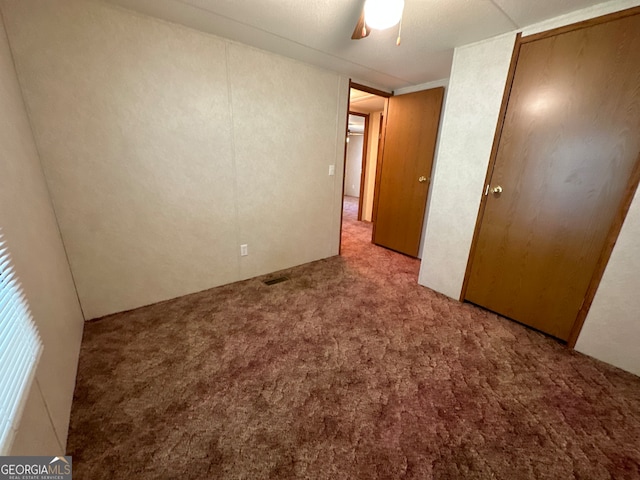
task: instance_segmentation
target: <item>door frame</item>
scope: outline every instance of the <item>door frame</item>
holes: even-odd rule
[[[349,87],[347,93],[347,114],[345,117],[344,141],[343,162],[342,180],[341,203],[342,207],[340,211],[339,247],[339,251],[338,254],[341,255],[342,251],[342,230],[344,211],[343,205],[344,201],[345,183],[347,147],[346,141],[348,130],[348,118],[350,107],[350,92],[352,88],[363,91],[368,93],[386,98],[391,98],[394,94],[394,92],[387,92],[355,82],[354,83],[350,77],[349,82]],[[375,193],[374,195],[374,210],[375,208]],[[380,145],[378,151],[380,153]]]
[[[358,221],[362,221],[363,198],[365,183],[365,177],[367,162],[369,135],[370,114],[361,113],[349,110],[348,115],[363,117],[365,122],[364,126],[362,155],[361,162],[361,170],[359,194],[358,216],[357,217]]]
[[[380,136],[378,145],[378,149],[376,161],[376,174],[374,184],[374,193],[372,209],[372,230],[371,241],[373,244],[375,236],[377,223],[377,218],[379,203],[379,197],[384,148],[385,144],[387,122],[389,102],[387,100],[380,120]]]
[[[502,134],[508,105],[516,70],[521,46],[527,43],[627,17],[640,14],[640,7],[633,7],[628,9],[597,17],[524,37],[519,32],[516,37],[499,115],[482,192],[481,200],[466,268],[464,280],[460,297],[461,302],[465,301],[473,261],[476,251],[476,247],[488,197],[486,193],[491,181],[497,157],[498,150]],[[607,235],[606,240],[587,288],[583,303],[574,321],[567,345],[570,349],[574,348],[594,298],[636,191],[640,182],[640,155],[639,155],[613,222]]]

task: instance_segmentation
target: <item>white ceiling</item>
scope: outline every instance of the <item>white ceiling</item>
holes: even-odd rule
[[[380,96],[374,95],[351,88],[350,91],[350,110],[362,113],[367,113],[378,112],[384,110],[385,102],[385,98]]]
[[[550,18],[602,2],[602,0],[406,0],[402,30],[402,42],[400,46],[394,45],[398,30],[375,31],[367,38],[355,41],[350,39],[365,0],[103,0],[144,13],[280,54],[347,75],[355,81],[390,90],[428,82],[448,77],[454,48],[526,26]]]

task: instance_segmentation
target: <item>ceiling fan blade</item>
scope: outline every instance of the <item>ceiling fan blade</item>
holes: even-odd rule
[[[361,39],[366,37],[370,35],[370,30],[365,22],[364,8],[362,11],[351,38],[355,40]]]

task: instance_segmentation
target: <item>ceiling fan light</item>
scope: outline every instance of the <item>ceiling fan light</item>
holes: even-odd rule
[[[364,7],[365,19],[366,25],[373,29],[382,30],[389,28],[399,23],[401,18],[404,6],[404,0],[366,0]]]

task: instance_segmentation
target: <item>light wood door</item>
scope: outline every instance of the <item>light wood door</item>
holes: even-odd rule
[[[374,209],[373,243],[377,244],[414,257],[418,255],[424,217],[444,92],[443,87],[391,97],[388,102],[385,131],[380,164],[378,168]]]
[[[470,268],[465,299],[564,340],[568,339],[610,232],[615,225],[639,159],[640,145],[640,15],[635,15],[521,44],[520,50],[489,188],[502,187],[502,193],[488,193]]]

